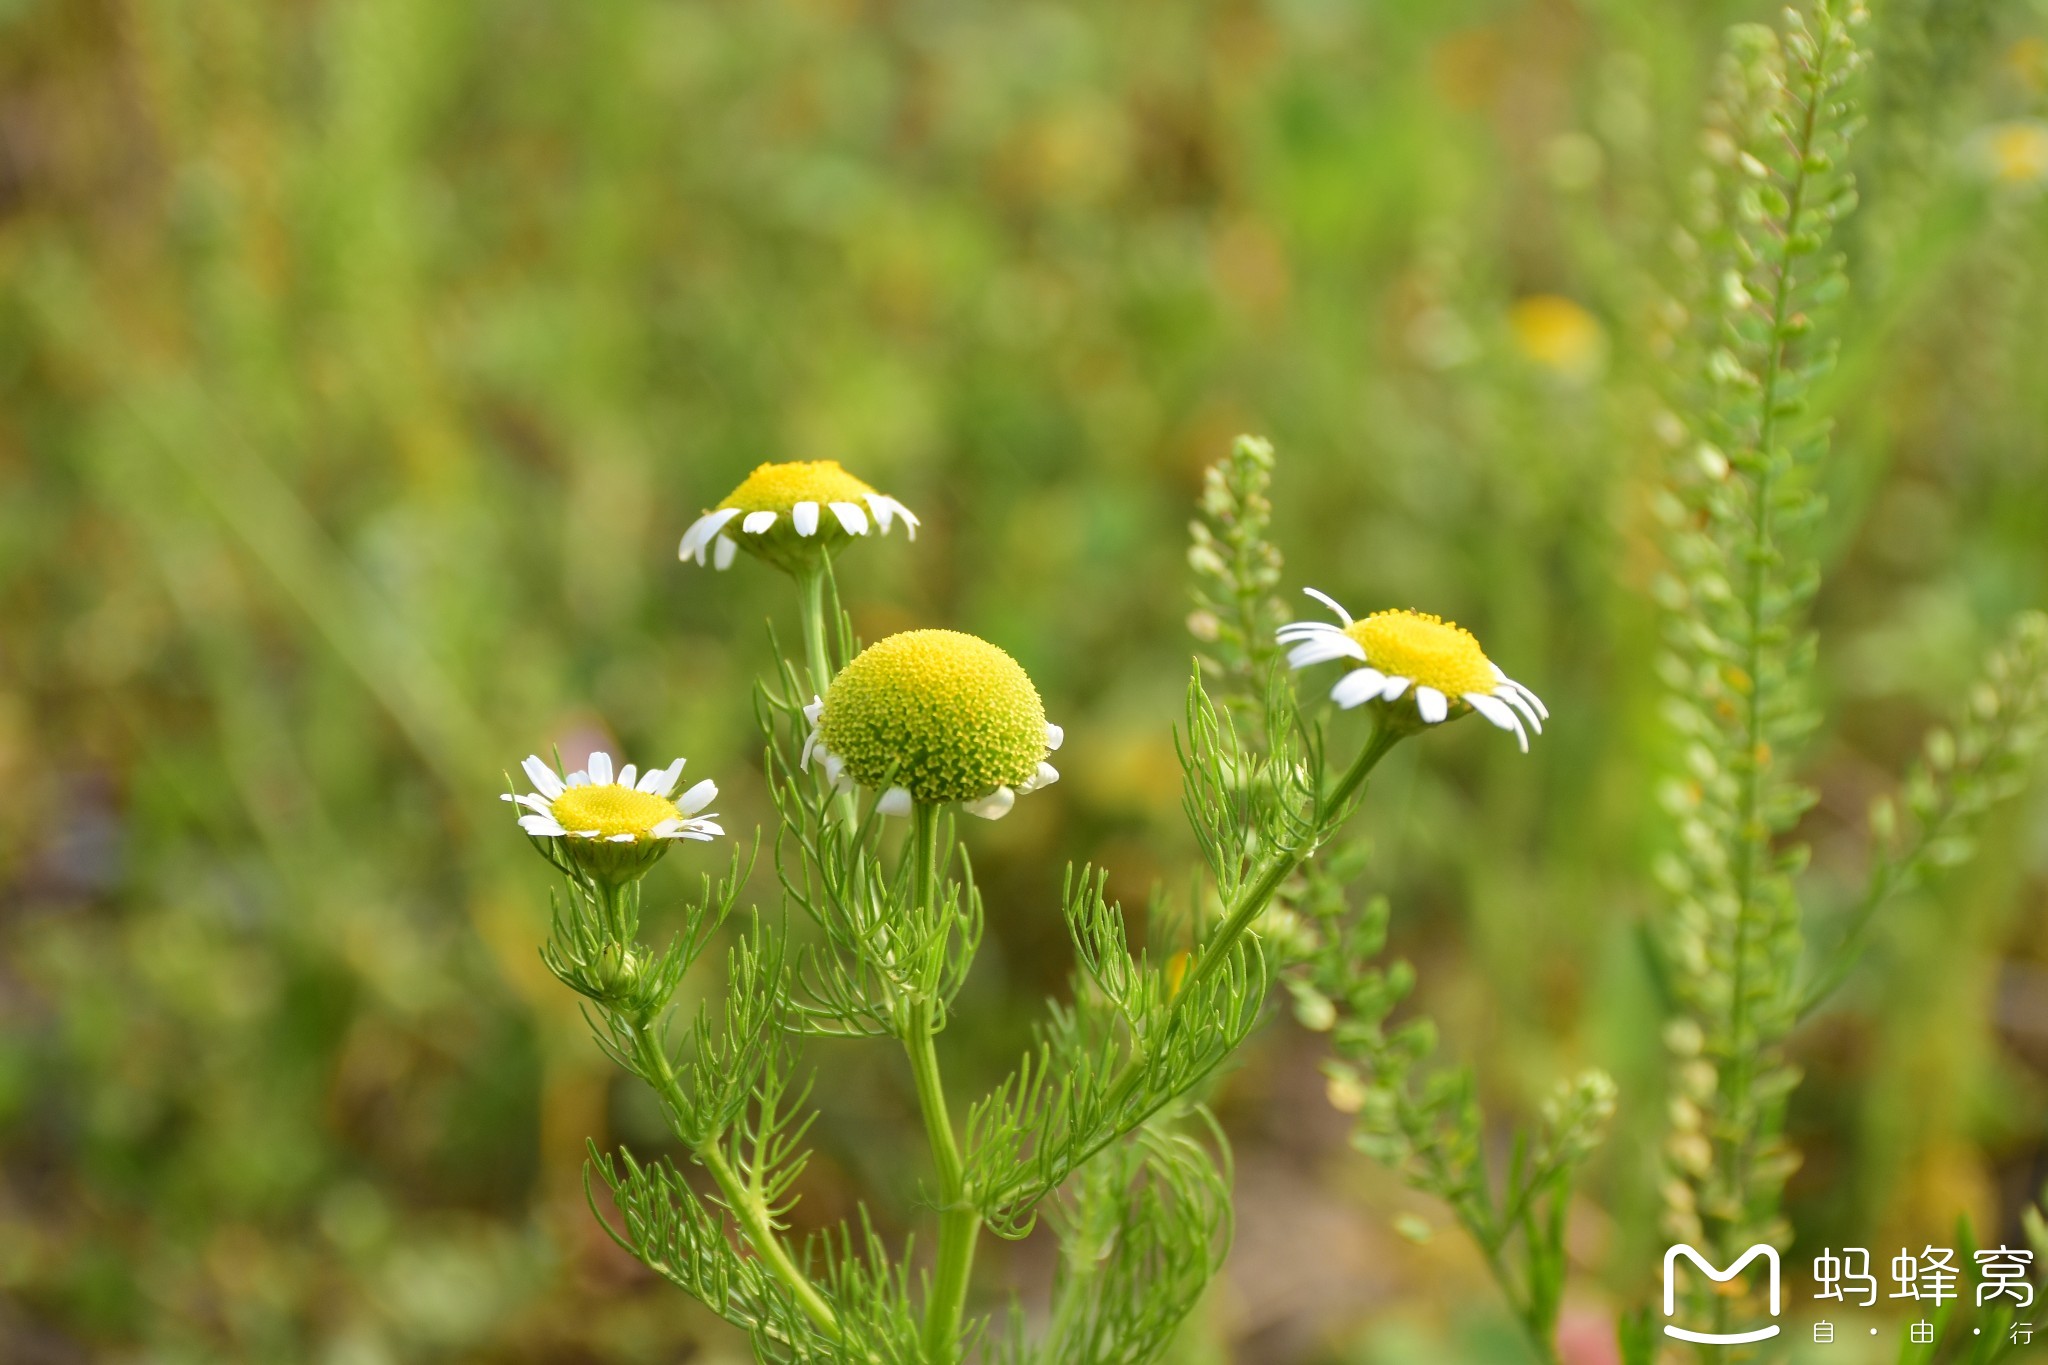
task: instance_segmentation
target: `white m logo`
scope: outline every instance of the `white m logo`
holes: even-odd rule
[[[1780,1261],[1776,1249],[1766,1244],[1753,1245],[1726,1270],[1717,1269],[1690,1245],[1678,1244],[1669,1248],[1664,1259],[1664,1310],[1667,1317],[1675,1315],[1676,1293],[1675,1268],[1681,1254],[1690,1260],[1700,1272],[1718,1284],[1735,1279],[1754,1259],[1765,1258],[1769,1269],[1769,1304],[1771,1317],[1780,1313]],[[1763,1340],[1778,1335],[1780,1328],[1774,1325],[1748,1332],[1723,1334],[1699,1333],[1670,1325],[1664,1327],[1665,1335],[1684,1341],[1707,1344],[1738,1344]]]

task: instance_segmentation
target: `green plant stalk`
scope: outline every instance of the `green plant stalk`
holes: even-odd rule
[[[800,613],[808,667],[814,693],[821,698],[834,676],[830,666],[827,645],[824,598],[826,566],[822,563],[797,574]]]
[[[1259,872],[1224,919],[1176,992],[1173,1007],[1176,1018],[1183,1003],[1229,958],[1231,948],[1272,899],[1278,888],[1315,850],[1315,840],[1303,844],[1278,847],[1269,853]],[[1383,719],[1378,721],[1367,745],[1333,790],[1317,802],[1316,823],[1319,828],[1357,793],[1373,770],[1404,734]],[[1107,1108],[1112,1114],[1120,1111],[1141,1078],[1148,1058],[1133,1054],[1109,1097]],[[1082,1158],[1091,1158],[1099,1146]]]
[[[968,1196],[964,1163],[948,1111],[934,1041],[938,1025],[936,999],[927,991],[909,1005],[902,1038],[911,1067],[939,1184],[940,1231],[937,1257],[924,1324],[925,1355],[935,1365],[953,1361],[981,1222],[980,1214]],[[912,859],[914,904],[935,922],[938,911],[936,868],[940,807],[920,801],[914,805],[908,854]]]
[[[1268,904],[1280,885],[1313,853],[1315,842],[1303,845],[1277,847],[1270,852],[1257,875],[1222,922],[1175,995],[1179,1001],[1189,998],[1228,958],[1233,945]],[[1355,795],[1377,764],[1403,736],[1400,731],[1383,720],[1378,722],[1364,750],[1325,799],[1319,800],[1316,814],[1318,827]]]
[[[759,1193],[742,1180],[714,1137],[691,1150],[711,1174],[731,1212],[739,1222],[754,1253],[789,1290],[819,1329],[835,1339],[840,1335],[837,1314],[796,1263],[782,1242]],[[634,1021],[635,1053],[645,1074],[650,1075],[660,1096],[677,1113],[685,1112],[686,1102],[669,1058],[648,1018]]]
[[[1776,435],[1778,390],[1784,367],[1785,335],[1793,269],[1789,245],[1781,245],[1771,316],[1769,352],[1760,385],[1761,403],[1757,447],[1759,464],[1752,503],[1753,530],[1745,597],[1745,657],[1749,686],[1744,730],[1750,746],[1741,799],[1742,856],[1737,869],[1737,912],[1730,1015],[1730,1112],[1746,1134],[1752,1059],[1743,1041],[1748,1025],[1746,962],[1751,911],[1769,840],[1768,832],[1759,830],[1763,797],[1763,701],[1762,670],[1765,633],[1761,622],[1766,586],[1766,558],[1772,535],[1771,449]],[[1799,231],[1809,177],[1808,162],[1824,93],[1824,77],[1830,52],[1817,50],[1797,151],[1797,170],[1789,195],[1783,243],[1788,244]],[[1748,1217],[1748,1143],[1739,1137],[1730,1137],[1730,1179],[1737,1217]]]

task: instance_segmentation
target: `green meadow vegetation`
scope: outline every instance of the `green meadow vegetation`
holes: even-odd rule
[[[0,1362],[561,1365],[816,1360],[1307,1365],[2024,1361],[2017,1310],[1952,1303],[1922,1346],[1887,1302],[1828,1347],[1806,1344],[1823,1252],[2008,1246],[2048,1258],[2048,800],[2037,755],[2048,723],[2048,6],[2038,0],[1734,3],[1264,0],[1126,6],[392,0],[0,0]],[[813,686],[873,642],[923,627],[969,632],[1008,651],[1059,728],[1057,778],[988,822],[919,787],[905,819],[854,824],[903,768],[889,755],[843,794],[806,752]],[[1330,616],[1301,590],[1454,620],[1549,709],[1526,751],[1476,712],[1381,744],[1417,700],[1331,705],[1350,661],[1289,666],[1277,627]],[[592,751],[717,782],[719,836],[618,876],[543,838],[535,860],[501,795],[530,752],[582,769]],[[918,534],[827,535],[832,561],[679,563],[684,534],[762,462],[827,460],[904,503]],[[1785,1254],[1786,1338],[1726,1351],[1665,1340],[1660,1262],[1674,1240],[1728,1263],[1757,1241]],[[1761,1300],[1690,1280],[1678,1306],[1695,1326],[1741,1328]]]

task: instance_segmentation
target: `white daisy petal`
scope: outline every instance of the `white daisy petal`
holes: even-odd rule
[[[563,837],[565,832],[558,822],[546,815],[533,814],[520,817],[518,823],[522,830],[531,835],[538,837]]]
[[[892,786],[882,793],[875,803],[875,811],[881,815],[893,817],[907,817],[913,813],[913,798],[907,788],[900,786]]]
[[[1009,786],[1000,786],[987,796],[971,801],[962,802],[962,808],[969,813],[988,820],[997,820],[1007,814],[1015,803],[1015,794]]]
[[[823,753],[820,734],[814,727],[808,734],[805,745],[800,757],[800,769],[808,770],[813,757]]]
[[[1286,643],[1327,636],[1341,636],[1345,633],[1342,627],[1327,622],[1307,621],[1289,623],[1280,627],[1275,634],[1278,641]]]
[[[820,518],[820,507],[815,501],[804,501],[794,505],[791,513],[792,523],[800,536],[811,537],[817,532]]]
[[[1448,716],[1448,702],[1445,694],[1436,688],[1425,686],[1418,686],[1415,695],[1415,704],[1422,719],[1429,724],[1439,724]]]
[[[679,757],[665,768],[651,769],[642,777],[638,785],[638,790],[651,795],[665,797],[672,791],[686,763],[685,758]]]
[[[536,789],[543,795],[551,798],[561,795],[566,786],[562,777],[549,765],[537,755],[530,755],[521,766]]]
[[[902,519],[906,527],[906,537],[913,542],[921,522],[920,518],[898,499],[889,498],[888,503],[896,515]]]
[[[770,529],[777,519],[777,514],[772,510],[759,510],[747,514],[741,524],[742,532],[749,534],[760,534]]]
[[[604,836],[605,841],[621,843],[631,843],[638,837],[631,832]]]
[[[1505,684],[1518,693],[1531,704],[1543,719],[1549,719],[1549,714],[1547,708],[1538,696],[1531,690],[1522,684],[1511,679],[1504,679]]]
[[[856,504],[848,502],[831,502],[828,506],[844,529],[851,535],[867,535],[869,527],[868,519],[864,510]]]
[[[828,783],[837,784],[840,780],[845,768],[844,761],[836,755],[822,749],[820,753],[826,778]]]
[[[738,549],[738,543],[729,537],[720,537],[716,542],[714,556],[714,567],[720,571],[728,570],[735,559]]]
[[[635,765],[629,763],[620,770],[616,779],[618,785],[629,788],[635,787],[638,777],[638,771]]]
[[[515,802],[538,814],[545,815],[552,817],[552,802],[548,799],[537,794],[529,794],[513,798]]]
[[[1406,677],[1390,676],[1386,680],[1381,692],[1382,699],[1391,702],[1399,699],[1409,686],[1412,681]]]
[[[1342,708],[1350,709],[1374,698],[1385,687],[1386,679],[1378,670],[1368,667],[1351,671],[1338,681],[1331,691],[1331,699]]]
[[[657,823],[648,832],[650,837],[658,839],[673,839],[681,834],[686,824],[681,818],[670,818]]]
[[[675,802],[678,811],[685,816],[695,815],[716,798],[718,789],[715,783],[708,778],[697,783],[683,793]]]
[[[592,785],[590,777],[586,771],[580,770],[568,775],[565,786],[572,788],[581,787]]]
[[[1300,669],[1343,657],[1351,657],[1363,662],[1367,658],[1363,646],[1340,632],[1308,639],[1291,650],[1287,659],[1291,668]]]
[[[813,701],[803,708],[803,714],[807,722],[815,728],[822,713],[823,705],[822,698],[815,695]]]
[[[700,565],[704,563],[704,550],[724,526],[741,514],[739,509],[728,508],[706,513],[690,526],[682,538],[679,549],[679,558],[687,560],[693,559]]]
[[[1062,746],[1064,739],[1064,728],[1049,721],[1046,726],[1046,742],[1049,750],[1056,751]]]
[[[1542,734],[1542,723],[1538,713],[1518,691],[1509,687],[1501,687],[1492,696],[1520,711],[1537,734]]]
[[[594,785],[609,785],[615,780],[610,755],[603,751],[593,751],[589,756],[587,770]]]
[[[1304,593],[1325,605],[1337,615],[1345,627],[1353,624],[1353,619],[1346,609],[1333,598],[1313,588],[1305,587]]]
[[[1513,731],[1517,725],[1516,717],[1506,704],[1493,694],[1469,692],[1462,697],[1473,709],[1498,728]]]
[[[1041,761],[1032,775],[1016,787],[1017,794],[1027,794],[1051,785],[1059,780],[1059,772],[1047,762]]]
[[[892,525],[896,510],[895,500],[879,493],[870,492],[864,496],[881,531],[886,534]]]

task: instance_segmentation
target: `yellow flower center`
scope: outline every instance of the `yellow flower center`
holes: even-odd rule
[[[1403,610],[1378,612],[1345,628],[1345,633],[1363,647],[1368,664],[1386,674],[1409,678],[1417,685],[1431,687],[1454,699],[1468,692],[1492,693],[1499,684],[1491,665],[1473,634],[1436,616]]]
[[[629,834],[645,840],[655,826],[678,815],[678,810],[672,801],[617,784],[572,786],[550,804],[556,821],[568,832],[606,836]]]
[[[926,628],[888,637],[867,648],[841,671],[825,695],[818,731],[826,749],[843,761],[855,780],[865,786],[900,785],[916,800],[933,804],[981,798],[1003,785],[1014,786],[1031,778],[1047,753],[1045,713],[1038,693],[1022,667],[1001,648],[968,634]]]
[[[836,460],[762,463],[738,487],[719,504],[717,510],[770,511],[786,514],[799,502],[814,502],[822,505],[834,502],[850,502],[865,509],[864,497],[875,491],[871,486],[847,473]]]

